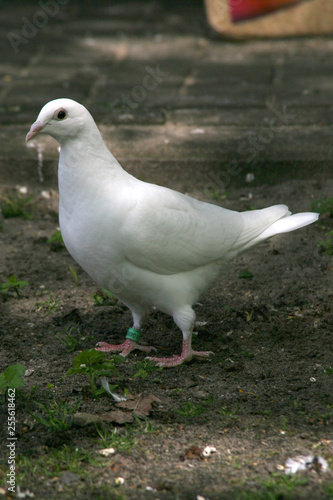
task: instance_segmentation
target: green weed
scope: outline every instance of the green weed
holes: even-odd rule
[[[81,340],[81,334],[79,326],[74,326],[69,328],[65,327],[58,333],[53,330],[55,336],[61,343],[68,352],[73,352],[77,350],[80,344]]]
[[[224,407],[220,408],[220,412],[221,416],[226,417],[234,417],[237,415],[238,409],[238,405],[236,404],[234,408],[230,408]]]
[[[246,321],[249,322],[251,321],[253,314],[253,308],[250,312],[246,310],[245,309],[245,313]]]
[[[99,443],[105,448],[114,447],[117,451],[130,452],[133,447],[137,445],[142,438],[142,435],[145,434],[155,433],[156,429],[152,428],[151,424],[146,420],[143,423],[139,418],[135,418],[138,426],[133,428],[128,426],[124,429],[114,428],[110,430],[106,428],[103,428],[96,426],[96,431],[99,437]]]
[[[327,214],[331,217],[333,217],[333,198],[329,198],[325,197],[323,199],[317,200],[312,203],[312,211],[315,212],[319,213],[321,215]]]
[[[333,481],[332,481],[329,483],[323,484],[323,489],[328,496],[328,498],[333,498]]]
[[[216,400],[216,396],[213,396],[200,403],[195,403],[189,400],[184,403],[180,404],[175,410],[176,414],[183,418],[194,418],[206,412],[215,400]]]
[[[36,302],[36,305],[37,311],[43,311],[50,315],[57,311],[60,308],[61,304],[60,300],[56,299],[56,298],[53,292],[41,291],[43,292],[37,292],[36,295],[44,295],[48,294],[48,296],[44,301]]]
[[[254,358],[254,353],[250,351],[241,351],[241,355],[246,358],[250,359]]]
[[[33,214],[27,209],[31,207],[31,203],[33,199],[33,196],[28,197],[23,197],[18,193],[6,196],[1,199],[0,204],[1,211],[5,219],[6,218],[17,217],[21,217],[27,220],[33,219]]]
[[[161,367],[156,366],[153,362],[152,362],[148,360],[144,360],[135,363],[135,369],[137,370],[133,377],[134,378],[139,378],[145,379],[151,371],[152,372],[161,371],[164,369]]]
[[[83,351],[74,358],[73,363],[73,367],[68,370],[67,375],[72,375],[81,374],[89,376],[92,397],[95,398],[105,392],[104,388],[97,389],[96,384],[98,378],[102,376],[111,376],[118,375],[116,364],[115,356],[106,360],[106,353],[93,349]]]
[[[253,278],[253,274],[247,269],[245,269],[239,272],[241,273],[238,274],[238,278],[241,279],[251,279]]]
[[[100,465],[100,462],[94,451],[88,452],[81,448],[71,447],[67,445],[64,445],[60,448],[52,448],[48,454],[33,458],[26,455],[20,454],[17,459],[18,477],[18,481],[23,481],[28,475],[34,477],[43,477],[52,478],[58,475],[63,471],[67,470],[81,475],[85,465]]]
[[[73,277],[76,284],[77,285],[79,286],[79,282],[77,273],[75,269],[74,269],[72,265],[71,267],[70,265],[69,270],[72,276]]]
[[[7,367],[4,372],[0,374],[0,389],[4,394],[6,400],[8,395],[8,390],[11,389],[15,390],[20,388],[24,386],[24,381],[23,377],[25,372],[25,367],[21,364],[14,364]]]
[[[332,256],[333,254],[333,231],[329,231],[331,232],[326,233],[326,240],[320,241],[317,245],[321,251],[326,253],[328,255]]]
[[[102,289],[96,291],[92,296],[94,303],[95,306],[110,306],[115,305],[118,301],[118,299],[110,292],[104,288],[100,288]]]
[[[64,431],[68,429],[72,426],[73,422],[73,415],[78,409],[81,403],[79,402],[75,402],[75,406],[71,407],[68,402],[64,401],[58,403],[54,396],[54,401],[48,406],[38,402],[34,402],[43,410],[43,414],[34,414],[30,413],[30,415],[40,423],[46,427],[53,431]]]
[[[21,297],[21,293],[20,290],[26,286],[29,286],[29,283],[26,281],[19,281],[16,276],[13,274],[7,279],[7,281],[1,284],[0,287],[0,292],[3,296],[5,300],[7,299],[8,295],[12,290],[16,293],[17,297]]]
[[[111,430],[105,428],[101,428],[96,426],[96,431],[100,439],[102,448],[108,448],[112,447],[119,451],[130,452],[132,448],[137,444],[138,438],[136,434],[128,428],[124,431],[119,431],[119,429],[115,428]]]
[[[220,189],[216,188],[213,186],[209,194],[209,197],[214,200],[219,201],[225,200],[227,196],[226,193],[221,191]]]
[[[52,251],[57,251],[62,249],[65,248],[65,247],[61,233],[59,229],[52,234],[50,238],[47,239],[47,243],[49,244]]]
[[[293,493],[296,488],[305,486],[308,482],[308,478],[303,477],[298,475],[290,476],[283,474],[277,473],[273,473],[270,479],[265,481],[261,481],[261,483],[272,496],[272,499],[284,498],[292,500],[293,496],[292,497]]]
[[[239,409],[237,403],[233,408],[223,407],[219,409],[219,413],[223,427],[231,427],[237,424],[241,419],[240,415],[238,413]]]

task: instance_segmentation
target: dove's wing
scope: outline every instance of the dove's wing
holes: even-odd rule
[[[121,228],[121,236],[123,250],[128,260],[138,267],[151,270],[160,274],[172,274],[188,271],[222,258],[232,246],[242,232],[244,223],[240,213],[202,202],[166,188],[149,184],[141,183],[140,188],[132,192],[135,203],[129,212]],[[127,192],[127,196],[131,196],[131,192]]]

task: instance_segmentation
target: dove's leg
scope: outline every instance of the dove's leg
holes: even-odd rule
[[[176,355],[170,358],[147,357],[153,362],[156,362],[157,366],[166,367],[172,367],[180,365],[184,362],[189,361],[194,357],[208,357],[215,353],[208,351],[194,351],[191,346],[192,336],[195,319],[195,314],[193,310],[190,306],[185,306],[182,310],[173,315],[176,324],[182,331],[183,337],[182,352],[180,356]]]
[[[142,346],[135,341],[138,340],[140,336],[140,327],[142,322],[143,314],[137,314],[132,311],[133,321],[133,327],[129,329],[126,336],[126,340],[121,344],[116,345],[103,342],[98,342],[97,345],[99,347],[95,347],[96,350],[106,352],[120,352],[120,355],[127,357],[130,352],[136,349],[141,350],[145,352],[150,352],[157,349],[151,346]]]

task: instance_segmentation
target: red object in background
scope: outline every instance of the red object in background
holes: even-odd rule
[[[229,0],[229,3],[232,21],[237,22],[241,21],[255,17],[264,15],[276,10],[285,7],[298,3],[303,0]]]

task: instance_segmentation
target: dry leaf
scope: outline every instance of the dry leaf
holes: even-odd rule
[[[104,422],[110,422],[120,424],[131,423],[135,421],[133,414],[139,417],[144,417],[148,416],[154,404],[162,403],[160,399],[153,395],[144,397],[140,394],[136,396],[130,395],[127,396],[127,401],[122,401],[115,404],[118,408],[107,413],[99,415],[86,413],[76,413],[74,416],[74,422],[78,425],[83,426],[88,425],[93,423],[98,424]]]
[[[152,394],[144,397],[140,394],[136,396],[132,400],[128,400],[124,402],[120,402],[116,404],[117,407],[127,409],[125,410],[133,411],[134,414],[138,416],[148,416],[153,407],[153,405],[161,403],[161,400]]]
[[[194,445],[189,448],[185,450],[184,454],[181,455],[180,458],[183,462],[186,458],[191,459],[203,460],[202,450],[198,446]]]

